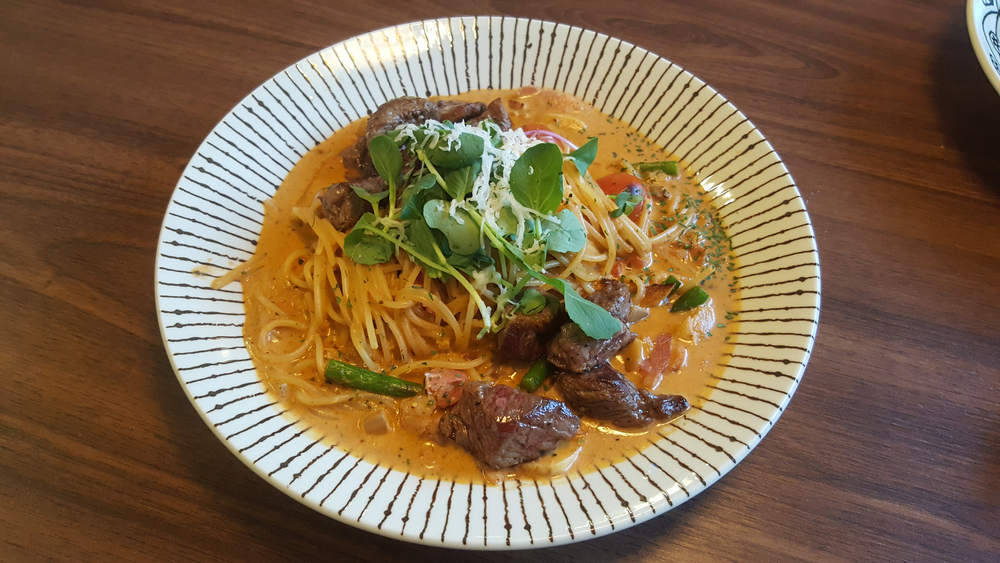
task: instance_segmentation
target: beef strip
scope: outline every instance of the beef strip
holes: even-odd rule
[[[552,337],[561,324],[565,322],[565,317],[558,300],[551,296],[547,296],[548,303],[546,307],[536,314],[529,315],[521,313],[515,314],[498,333],[497,349],[501,358],[532,362],[545,357],[545,342]]]
[[[440,419],[439,428],[442,434],[458,443],[482,463],[497,469],[507,468],[524,462],[539,459],[543,452],[555,449],[559,441],[569,439],[576,435],[580,427],[580,419],[562,402],[527,393],[504,385],[494,385],[479,380],[463,384],[461,400]]]
[[[575,412],[601,420],[608,421],[620,427],[629,428],[645,426],[654,420],[669,420],[685,412],[689,407],[688,401],[681,395],[656,395],[644,389],[639,389],[629,380],[607,363],[600,366],[583,373],[557,372],[556,379],[563,398]]]
[[[374,176],[355,181],[335,183],[317,196],[320,200],[323,215],[338,231],[347,232],[354,226],[364,213],[373,211],[372,206],[357,195],[350,186],[354,185],[370,193],[379,193],[389,189],[382,177]]]
[[[586,335],[576,323],[566,323],[547,346],[547,359],[559,368],[567,371],[582,372],[589,370],[607,361],[635,339],[637,335],[628,328],[624,328],[609,339],[595,339]]]
[[[568,323],[562,326],[556,335],[547,346],[547,359],[562,370],[580,372],[586,371],[606,362],[637,337],[628,327],[629,318],[633,308],[629,289],[627,285],[617,280],[602,280],[601,285],[588,299],[606,309],[623,324],[623,329],[608,339],[596,339],[588,337],[576,323]]]
[[[370,156],[368,145],[368,140],[366,136],[361,136],[354,145],[352,145],[343,151],[342,158],[349,178],[365,178],[374,176],[378,173]]]
[[[501,131],[508,131],[513,127],[510,119],[501,99],[497,98],[488,104],[483,114],[469,121],[470,125],[477,125],[484,120],[489,119],[499,127]]]
[[[387,133],[404,124],[421,124],[428,120],[459,122],[471,119],[480,115],[486,110],[486,105],[480,102],[441,101],[435,102],[420,97],[400,97],[382,104],[369,118],[364,136],[358,139],[357,143],[344,151],[342,155],[346,167],[357,172],[358,177],[366,177],[375,175],[376,171],[370,157],[368,146],[371,140],[379,135]]]
[[[436,104],[436,108],[439,113],[439,117],[433,118],[439,121],[450,121],[454,123],[464,121],[468,121],[481,115],[487,108],[486,104],[479,102],[439,101],[431,103]]]
[[[442,101],[434,102],[424,98],[412,97],[400,97],[382,104],[370,117],[367,126],[366,134],[368,141],[379,135],[387,133],[404,124],[421,124],[428,120],[459,122],[468,120],[482,114],[486,109],[486,105],[480,102]]]
[[[623,322],[627,322],[629,314],[632,308],[632,303],[630,290],[628,285],[620,281],[612,279],[603,279],[600,284],[593,294],[588,297],[589,300],[607,310],[613,316]]]

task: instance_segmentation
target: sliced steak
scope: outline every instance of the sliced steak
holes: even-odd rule
[[[433,118],[439,121],[449,121],[453,123],[470,120],[483,114],[487,108],[486,104],[479,102],[440,101],[435,102],[439,117]]]
[[[458,122],[468,120],[481,115],[486,109],[486,105],[480,102],[441,101],[435,102],[420,97],[401,97],[383,103],[369,118],[365,136],[358,139],[357,143],[343,152],[342,156],[346,167],[350,170],[355,170],[360,178],[376,175],[376,171],[370,157],[368,146],[371,140],[375,137],[389,132],[404,124],[421,124],[429,120]]]
[[[375,137],[389,132],[404,124],[421,124],[429,120],[458,122],[467,120],[480,115],[486,110],[486,105],[481,102],[444,101],[434,102],[424,98],[412,97],[400,97],[382,104],[370,117],[367,125],[366,136],[369,142]]]
[[[644,389],[639,389],[629,380],[606,363],[585,373],[560,372],[556,374],[557,383],[565,401],[575,412],[601,420],[610,422],[620,427],[629,428],[645,426],[654,420],[669,420],[685,412],[689,407],[688,401],[681,395],[656,395]]]
[[[565,322],[558,300],[548,295],[548,305],[539,312],[531,315],[520,313],[515,314],[498,334],[497,348],[502,358],[532,362],[545,357],[545,342],[556,333],[561,323]]]
[[[477,125],[486,119],[490,119],[499,127],[501,131],[508,131],[513,127],[510,119],[501,99],[497,98],[488,104],[483,114],[469,121],[470,125]]]
[[[414,97],[401,97],[386,102],[380,106],[369,118],[366,131],[366,140],[370,142],[376,136],[387,133],[402,125],[410,123],[420,124],[429,119],[436,119],[440,114],[435,103],[424,98]]]
[[[547,345],[547,359],[559,368],[566,371],[583,372],[594,368],[606,362],[637,337],[628,327],[629,317],[633,309],[628,285],[616,280],[602,280],[601,285],[588,299],[606,309],[623,324],[623,329],[608,339],[595,339],[587,336],[576,323],[567,323],[560,328],[558,333]]]
[[[439,428],[443,435],[453,440],[471,453],[478,461],[497,469],[507,468],[527,461],[539,459],[543,452],[555,449],[559,441],[569,439],[576,435],[580,427],[580,419],[562,402],[541,397],[506,386],[477,381],[463,384],[461,400],[440,419]]]
[[[587,299],[609,311],[611,315],[623,322],[627,322],[632,308],[632,303],[630,290],[628,285],[620,281],[612,279],[605,279],[600,282],[599,287]]]
[[[609,339],[594,339],[586,335],[576,323],[566,323],[547,346],[547,359],[559,368],[566,371],[583,372],[605,363],[622,349],[633,341],[638,336],[626,327]]]
[[[350,174],[348,177],[364,178],[374,176],[378,173],[370,156],[368,145],[368,140],[366,136],[361,136],[354,145],[350,146],[342,152],[342,158],[346,169]]]
[[[364,213],[373,211],[372,206],[357,195],[350,186],[354,185],[370,193],[379,193],[389,189],[382,177],[374,176],[355,181],[335,183],[317,196],[320,200],[323,215],[338,231],[347,232],[354,226]]]

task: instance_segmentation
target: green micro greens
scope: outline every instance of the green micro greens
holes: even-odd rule
[[[387,262],[398,249],[423,266],[431,278],[454,278],[470,293],[484,320],[483,333],[498,330],[506,320],[503,309],[510,304],[534,310],[544,303],[535,290],[524,289],[530,277],[545,283],[563,295],[567,313],[590,338],[608,339],[623,328],[621,323],[601,307],[581,297],[565,280],[544,275],[548,252],[580,252],[587,244],[587,234],[579,218],[569,209],[558,209],[564,198],[563,164],[570,160],[582,176],[597,156],[596,137],[566,156],[555,143],[535,143],[518,154],[510,147],[529,145],[522,132],[502,133],[490,120],[476,126],[429,121],[421,125],[404,125],[393,132],[373,138],[368,146],[377,173],[388,183],[389,191],[373,194],[355,187],[357,195],[372,204],[373,213],[365,213],[344,240],[345,253],[360,264],[372,265]],[[480,295],[489,294],[497,303],[497,312],[492,312]],[[526,274],[515,280],[505,279],[514,265]],[[388,197],[387,215],[380,217],[379,206]],[[401,151],[412,157],[405,166]]]
[[[388,184],[389,210],[388,217],[392,218],[394,215],[396,199],[396,184],[402,171],[402,157],[395,144],[386,135],[381,135],[372,139],[369,144],[369,149],[373,162],[378,173]],[[377,204],[372,206],[377,210]]]
[[[629,215],[634,211],[635,207],[641,204],[644,200],[644,196],[641,190],[633,190],[625,189],[615,197],[614,201],[617,209],[609,213],[609,217],[614,218],[624,215]]]

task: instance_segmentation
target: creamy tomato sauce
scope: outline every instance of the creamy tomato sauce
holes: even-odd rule
[[[503,472],[485,472],[469,453],[451,442],[432,440],[428,425],[429,397],[420,396],[402,400],[365,394],[336,405],[310,408],[284,398],[288,391],[272,376],[274,368],[254,359],[274,395],[283,397],[293,416],[326,441],[371,462],[425,476],[476,482],[493,481],[508,473],[544,479],[573,460],[572,471],[608,465],[643,449],[671,427],[657,424],[639,431],[626,431],[584,417],[580,433],[547,461],[529,463]],[[714,385],[712,374],[717,371],[735,321],[731,319],[738,310],[738,290],[725,269],[702,285],[712,300],[691,313],[670,313],[666,307],[653,307],[649,317],[631,327],[640,338],[611,361],[613,366],[642,387],[655,383],[654,393],[684,395],[693,406],[702,404]],[[240,279],[244,285],[247,317],[244,334],[252,355],[261,324],[272,314],[251,296],[258,290],[285,311],[301,311],[308,294],[282,281],[279,271],[288,254],[313,243],[316,236],[291,213],[294,206],[308,206],[318,192],[347,176],[340,154],[364,133],[365,119],[343,128],[305,155],[295,166],[266,207],[265,219],[253,265]],[[593,136],[599,137],[599,153],[589,172],[596,178],[621,170],[621,159],[636,162],[668,160],[672,158],[629,126],[565,94],[528,88],[520,91],[476,91],[449,98],[487,103],[501,96],[515,126],[543,125],[580,146]],[[656,381],[643,381],[632,371],[653,340],[665,332],[675,335],[675,370]],[[491,334],[460,357],[466,359],[486,354],[493,366],[478,369],[499,384],[515,386],[529,365],[504,365],[491,357],[494,340]],[[683,176],[653,190],[652,212],[655,224],[667,219],[660,209],[668,198],[702,198],[703,191]],[[367,420],[379,410],[388,413],[392,431],[373,436],[362,429]],[[329,331],[323,334],[324,345],[343,349],[348,358],[347,335]],[[344,393],[343,389],[326,384],[314,366],[309,377],[321,392]],[[287,349],[294,349],[300,342],[297,336],[276,331],[275,340],[288,339]],[[558,399],[557,390],[544,386],[537,393]],[[677,272],[677,276],[687,283],[697,272]],[[667,267],[657,258],[649,269],[654,272]]]

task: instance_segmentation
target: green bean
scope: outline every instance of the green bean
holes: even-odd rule
[[[672,176],[678,175],[678,163],[675,161],[660,161],[656,162],[651,162],[639,163],[634,166],[639,172],[645,172],[660,171]]]
[[[667,295],[667,298],[671,296],[682,287],[681,281],[671,274],[662,285],[673,285],[673,287]]]
[[[695,286],[684,292],[678,299],[671,308],[670,312],[685,312],[701,306],[709,300],[709,296],[707,292],[699,286]]]
[[[522,378],[519,385],[522,389],[528,392],[533,392],[540,387],[544,380],[548,377],[555,371],[556,367],[546,360],[541,360],[532,366]]]
[[[326,382],[334,383],[378,394],[396,397],[409,397],[424,392],[424,386],[416,383],[372,371],[335,360],[329,360],[325,373]]]

